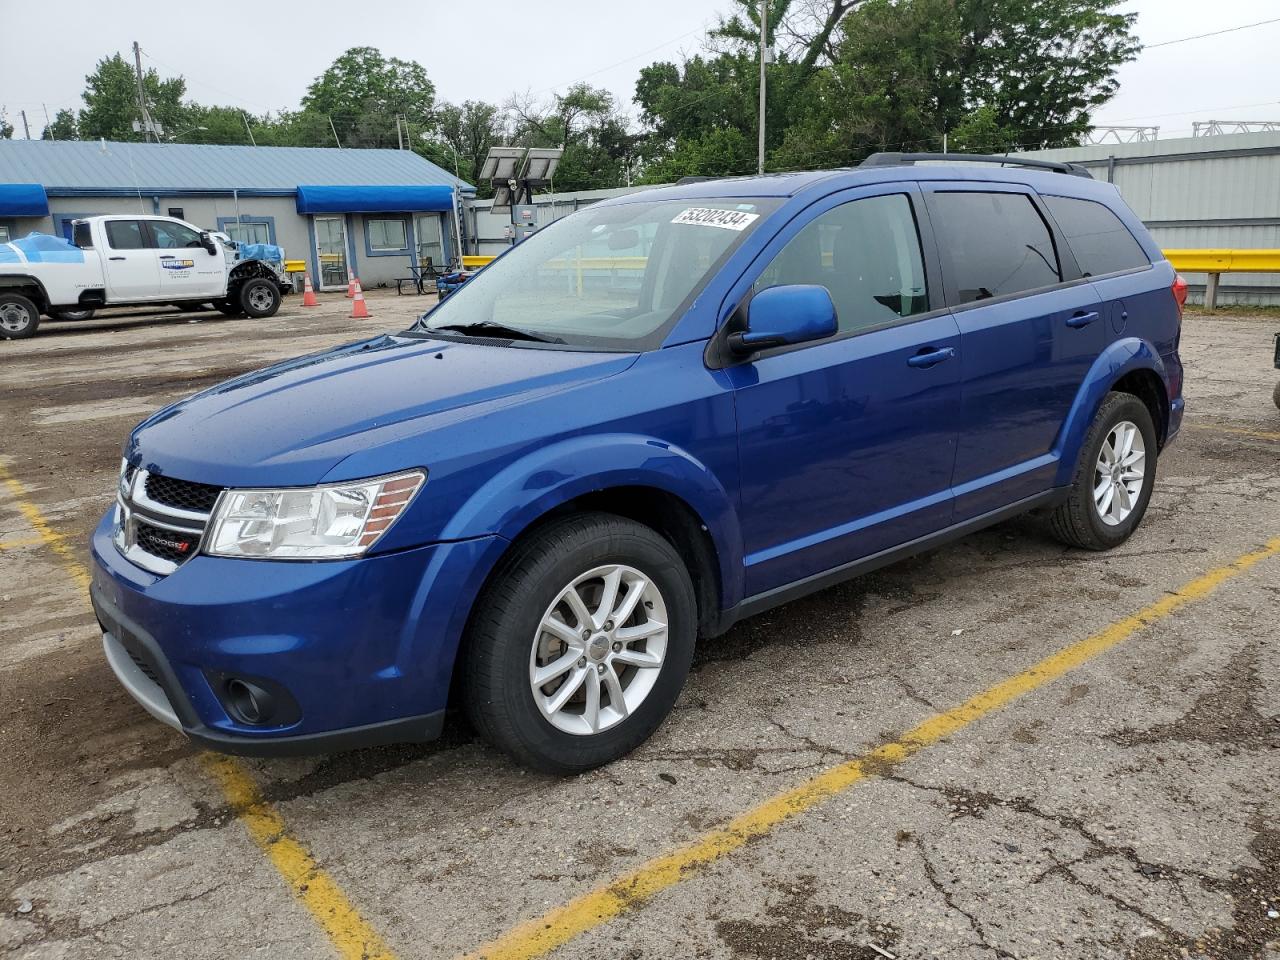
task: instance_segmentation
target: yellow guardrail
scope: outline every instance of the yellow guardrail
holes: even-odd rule
[[[1212,311],[1216,309],[1220,277],[1221,273],[1259,273],[1280,272],[1280,249],[1170,249],[1162,251],[1178,272],[1207,274],[1205,298],[1205,310]]]
[[[307,268],[305,260],[287,260],[284,261],[284,269],[286,273],[301,273],[306,272]]]
[[[461,259],[463,269],[470,270],[483,268],[497,258],[493,256],[469,255],[463,255]]]

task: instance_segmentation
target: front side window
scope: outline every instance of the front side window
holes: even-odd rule
[[[144,249],[147,245],[144,238],[141,222],[136,220],[115,220],[106,222],[105,226],[109,246],[114,249],[121,250]]]
[[[974,192],[938,192],[933,195],[930,209],[935,209],[934,225],[944,265],[957,289],[960,303],[968,303],[1045,287],[1061,282],[1062,274],[1050,231],[1029,196],[1020,193]]]
[[[1116,214],[1101,203],[1073,198],[1044,196],[1044,202],[1066,239],[1084,276],[1096,276],[1148,266],[1150,261],[1137,241]]]
[[[533,234],[439,305],[417,327],[428,330],[488,323],[518,328],[567,345],[605,349],[644,350],[658,346],[683,309],[733,252],[781,202],[774,199],[698,199],[694,200],[636,201],[595,206],[566,217]]]
[[[755,282],[754,291],[785,284],[814,284],[826,287],[836,309],[839,332],[843,334],[881,326],[929,310],[928,297],[920,241],[909,197],[896,194],[861,199],[842,204],[818,216],[789,241]]]
[[[402,252],[408,250],[407,229],[406,221],[399,219],[380,219],[366,221],[366,227],[370,249],[374,251],[393,251]]]
[[[184,225],[159,221],[150,221],[151,233],[154,241],[150,246],[161,249],[196,248],[201,246],[201,240],[198,232]]]

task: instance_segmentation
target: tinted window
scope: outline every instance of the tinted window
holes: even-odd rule
[[[790,240],[756,281],[755,290],[786,284],[818,284],[827,288],[836,307],[839,331],[848,332],[877,326],[928,310],[928,300],[920,244],[910,200],[905,195],[888,195],[849,202],[821,214]]]
[[[963,303],[986,299],[1052,285],[1061,281],[1061,272],[1050,231],[1029,197],[1018,193],[941,192],[934,195],[935,223],[940,250]]]
[[[200,236],[198,232],[184,225],[159,221],[150,221],[150,227],[153,240],[153,247],[164,249],[189,248],[197,248],[201,246]]]
[[[109,245],[115,249],[141,249],[145,247],[140,221],[127,220],[128,221],[107,221],[105,226]]]
[[[72,241],[74,245],[82,249],[93,249],[93,240],[91,226],[88,222],[81,221],[73,223],[73,236]]]
[[[1146,266],[1151,262],[1137,241],[1117,216],[1105,205],[1093,201],[1061,197],[1044,197],[1045,203],[1069,244],[1084,275],[1094,276]]]

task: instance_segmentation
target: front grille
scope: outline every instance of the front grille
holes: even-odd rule
[[[149,663],[145,660],[126,648],[126,651],[133,662],[146,677],[158,685],[160,685],[159,679],[155,672]]]
[[[137,519],[135,529],[136,544],[146,552],[174,564],[180,564],[194,553],[198,545],[199,536],[154,526],[141,519]]]
[[[145,493],[152,500],[164,505],[179,509],[202,513],[210,513],[223,488],[215,486],[177,479],[150,473],[145,481]]]

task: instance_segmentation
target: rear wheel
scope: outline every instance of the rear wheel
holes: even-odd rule
[[[49,318],[53,320],[64,321],[84,321],[92,318],[95,312],[94,308],[71,309],[55,308],[48,311]]]
[[[0,338],[11,339],[24,339],[34,336],[38,328],[40,320],[40,312],[33,301],[23,295],[14,293],[0,293]]]
[[[269,317],[277,312],[281,304],[281,297],[278,286],[274,282],[261,278],[255,278],[246,281],[241,285],[238,298],[241,310],[247,316],[255,319]]]
[[[1076,469],[1068,499],[1056,508],[1051,519],[1051,528],[1056,536],[1069,545],[1095,550],[1110,549],[1126,541],[1141,521],[1149,502],[1154,482],[1157,458],[1157,439],[1150,413],[1143,402],[1131,394],[1112,392],[1104,400],[1086,437]]]
[[[688,573],[673,546],[650,528],[609,514],[586,514],[550,525],[513,549],[476,603],[466,643],[462,673],[467,710],[478,732],[522,764],[544,771],[565,774],[581,772],[624,756],[650,736],[670,711],[687,677],[696,633],[696,602]]]

